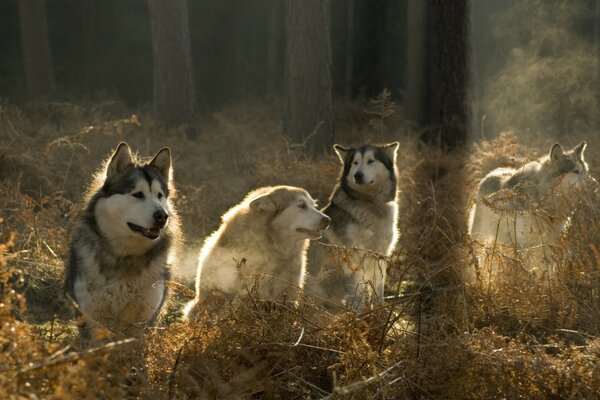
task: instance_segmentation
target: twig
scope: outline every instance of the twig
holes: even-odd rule
[[[596,339],[597,337],[598,336],[591,335],[584,332],[576,331],[577,330],[563,329],[556,329],[556,331],[566,333],[575,334],[588,339]]]
[[[58,256],[53,250],[47,243],[45,240],[42,240],[42,242],[50,252],[55,258],[59,258]]]
[[[290,371],[286,371],[288,375],[296,379],[311,389],[315,391],[321,395],[322,396],[328,396],[324,398],[327,398],[330,394],[330,393],[307,381],[301,377],[295,374]]]
[[[296,316],[300,318],[304,321],[312,325],[320,330],[323,330],[324,328],[312,321],[302,315],[295,310],[287,306],[283,303],[279,304],[278,304],[281,308],[285,309]]]
[[[295,343],[294,343],[293,347],[295,347],[299,345],[303,337],[305,331],[304,327],[302,327],[300,335]]]
[[[362,381],[355,382],[342,387],[336,386],[330,394],[322,398],[322,400],[333,399],[339,396],[345,396],[357,391],[363,388],[381,380],[388,376],[391,371],[403,363],[403,361],[399,361],[399,362],[395,364],[378,374]]]
[[[293,344],[278,342],[264,342],[266,343],[261,343],[260,346],[266,346],[273,345],[291,347],[297,347],[297,346],[310,348],[339,354],[345,354],[345,352],[338,350],[322,347],[303,343]]]
[[[16,373],[21,374],[37,370],[72,361],[92,355],[112,351],[118,347],[132,343],[139,339],[133,338],[129,338],[122,340],[109,343],[101,347],[94,348],[78,353],[72,353],[60,358],[52,358],[52,356],[45,362],[35,364],[26,368],[21,369]]]
[[[172,391],[173,381],[177,368],[179,364],[182,352],[184,348],[190,340],[185,340],[184,342],[179,349],[172,369],[169,375],[168,380],[167,386],[168,388],[168,398],[171,399],[172,397]]]

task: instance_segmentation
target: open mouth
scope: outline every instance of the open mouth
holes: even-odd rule
[[[127,224],[132,231],[137,232],[146,237],[154,240],[158,238],[160,234],[160,228],[156,227],[150,228],[144,228],[138,225],[128,222]]]
[[[296,231],[300,233],[305,234],[308,238],[313,239],[317,239],[321,238],[322,234],[322,231],[320,230],[311,230],[304,228],[297,228]]]

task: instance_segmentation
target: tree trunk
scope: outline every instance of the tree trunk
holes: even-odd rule
[[[352,98],[353,86],[354,46],[354,0],[347,0],[346,39],[346,48],[345,71],[345,87],[344,91],[345,97],[348,101]]]
[[[282,76],[282,71],[281,54],[283,30],[282,24],[283,16],[282,4],[281,0],[270,0],[269,5],[267,54],[267,93],[270,95],[277,95],[280,89],[280,84]]]
[[[422,137],[425,142],[432,143],[437,143],[444,147],[453,148],[458,147],[466,142],[469,125],[468,118],[469,114],[468,105],[468,39],[469,15],[468,0],[458,0],[451,2],[443,0],[431,0],[428,12],[429,30],[428,45],[429,87],[428,96],[430,100],[427,108],[428,114],[426,121],[430,127]]]
[[[594,83],[597,89],[596,90],[597,95],[600,96],[600,0],[595,0],[594,5],[594,15],[595,17],[594,22],[593,45],[593,49],[595,56],[595,78],[596,78]]]
[[[193,79],[188,10],[187,0],[148,0],[153,46],[154,84],[154,113],[156,118],[167,127],[174,127],[192,123],[194,119],[195,103],[195,93]]]
[[[407,5],[407,41],[406,94],[404,105],[407,117],[418,124],[425,124],[426,97],[427,55],[426,49],[427,25],[427,0],[408,0]]]
[[[382,87],[388,87],[394,98],[403,97],[402,92],[404,88],[402,83],[406,68],[404,56],[406,49],[406,39],[405,32],[407,20],[406,19],[406,2],[395,0],[389,0],[383,4],[383,14],[384,23],[382,29],[380,29],[382,54],[381,56],[382,72]]]
[[[314,155],[330,151],[334,142],[331,63],[330,24],[330,0],[286,0],[286,62],[285,93],[286,101],[284,115],[284,133],[292,138],[293,142],[304,144],[308,153]]]
[[[96,0],[90,0],[82,4],[82,14],[81,16],[84,21],[83,42],[83,58],[84,78],[86,90],[91,92],[93,89],[94,76],[92,56],[95,49],[93,44],[96,16]]]
[[[45,0],[19,0],[19,11],[21,43],[27,90],[30,97],[46,97],[52,94],[55,89],[55,84],[53,72],[51,53],[48,34]]]

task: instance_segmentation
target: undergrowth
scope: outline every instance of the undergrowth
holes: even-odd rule
[[[508,253],[494,258],[487,273],[477,260],[482,248],[466,236],[466,217],[478,180],[496,166],[517,166],[542,154],[552,141],[539,137],[523,139],[509,133],[449,154],[421,145],[404,123],[381,117],[376,127],[363,116],[347,117],[353,108],[348,106],[338,124],[341,144],[356,144],[368,141],[399,141],[400,239],[397,251],[388,261],[387,303],[364,313],[332,315],[305,299],[297,309],[283,303],[265,307],[251,296],[220,319],[205,314],[194,326],[181,321],[181,308],[190,297],[197,253],[203,238],[219,225],[218,216],[259,185],[288,184],[304,187],[324,205],[338,174],[338,161],[331,155],[312,161],[280,135],[277,108],[263,103],[227,109],[206,117],[197,140],[187,139],[185,132],[160,130],[146,114],[132,115],[118,103],[86,105],[39,103],[20,107],[0,102],[0,266],[0,398],[99,398],[439,398],[448,399],[515,398],[594,398],[600,391],[600,271],[600,225],[597,208],[599,194],[591,190],[580,197],[567,234],[552,245],[552,275],[538,275],[548,261],[517,260]],[[83,350],[76,340],[74,307],[62,294],[63,263],[67,252],[69,230],[86,184],[103,159],[123,139],[144,155],[166,145],[171,147],[178,192],[177,204],[186,237],[186,251],[176,269],[166,316],[161,325],[149,330],[144,341],[125,340]],[[586,156],[594,177],[600,164],[600,149],[589,146]]]

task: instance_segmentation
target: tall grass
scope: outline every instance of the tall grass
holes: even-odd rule
[[[576,208],[568,234],[552,244],[552,261],[556,271],[549,279],[532,272],[542,267],[535,261],[509,259],[509,254],[495,256],[487,266],[494,279],[476,261],[481,247],[466,236],[466,216],[478,180],[497,165],[520,165],[550,147],[549,138],[522,138],[510,134],[449,154],[421,145],[402,120],[389,120],[375,132],[364,117],[362,105],[344,107],[338,124],[341,144],[399,140],[401,242],[388,263],[387,303],[364,313],[332,315],[305,299],[297,309],[281,303],[266,307],[250,293],[243,305],[230,309],[220,321],[207,314],[194,326],[181,322],[180,309],[189,298],[197,253],[204,237],[219,225],[218,217],[249,190],[260,185],[285,183],[304,187],[324,204],[338,174],[337,161],[332,155],[309,161],[300,147],[281,137],[277,108],[261,102],[233,107],[206,117],[198,140],[188,140],[184,132],[160,130],[144,112],[134,117],[117,103],[85,105],[39,103],[22,107],[3,103],[0,112],[0,184],[0,234],[0,397],[5,398],[216,398],[474,398],[594,398],[600,391],[600,340],[600,302],[598,193],[587,193]],[[177,266],[166,317],[160,326],[149,330],[145,340],[114,342],[90,349],[80,349],[75,335],[73,306],[62,294],[62,273],[71,222],[91,175],[121,139],[145,155],[166,144],[171,147],[179,196],[177,204],[183,223],[188,251]],[[592,175],[596,175],[600,151],[591,144],[587,153]]]

